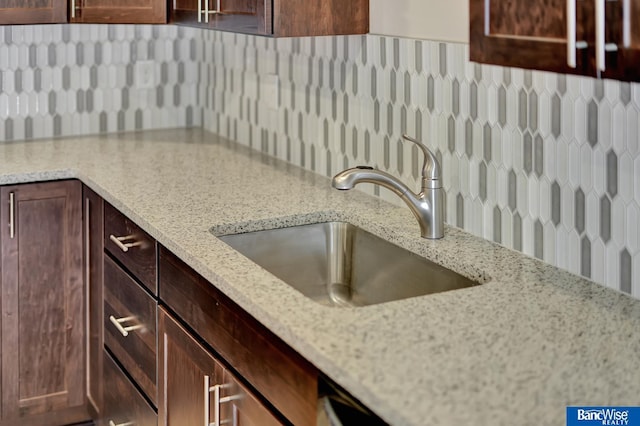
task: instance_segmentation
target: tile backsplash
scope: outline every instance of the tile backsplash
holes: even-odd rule
[[[469,63],[467,45],[371,35],[277,39],[168,26],[53,25],[4,27],[0,32],[0,141],[177,126],[200,126],[328,177],[355,164],[373,165],[400,177],[411,186],[419,189],[421,157],[418,149],[401,141],[402,132],[418,137],[437,153],[443,165],[447,223],[640,298],[640,84],[621,82]],[[396,196],[371,185],[361,188],[398,204]]]

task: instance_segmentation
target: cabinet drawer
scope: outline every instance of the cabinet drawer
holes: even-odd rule
[[[235,304],[212,285],[167,250],[161,247],[160,252],[159,272],[160,280],[160,298],[243,377],[292,423],[297,425],[314,424],[316,420],[317,378],[317,370],[307,361],[289,347],[281,340]]]
[[[157,415],[153,409],[138,391],[129,381],[124,374],[109,355],[105,351],[104,356],[103,376],[104,380],[104,403],[102,417],[104,425],[122,425],[153,426],[157,426]]]
[[[105,254],[104,265],[104,341],[115,357],[138,384],[152,402],[156,402],[156,317],[157,303],[150,295],[112,260]]]
[[[141,282],[154,294],[157,294],[156,255],[156,243],[154,239],[121,213],[109,204],[104,203],[104,230],[105,248],[116,258]]]

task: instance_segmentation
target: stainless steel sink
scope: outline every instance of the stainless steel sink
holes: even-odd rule
[[[348,223],[340,222],[330,222],[221,236],[220,239],[262,267],[316,302],[333,306],[363,306],[474,286],[478,283],[432,262]]]

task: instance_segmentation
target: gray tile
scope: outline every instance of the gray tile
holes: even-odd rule
[[[405,71],[404,76],[404,104],[407,105],[411,105],[411,100],[412,100],[411,96],[412,90],[411,81],[411,77],[408,71]]]
[[[125,112],[122,110],[118,112],[117,117],[117,130],[120,131],[124,131],[126,126],[125,116]]]
[[[564,95],[566,93],[567,87],[567,81],[566,83],[567,76],[564,74],[557,74],[557,90],[560,95]]]
[[[534,256],[539,259],[543,259],[544,253],[544,237],[543,226],[540,220],[536,220],[534,226]]]
[[[587,136],[589,144],[593,147],[597,144],[598,140],[598,108],[597,103],[593,100],[591,100],[588,106],[587,119]]]
[[[454,153],[455,152],[456,136],[456,131],[455,120],[453,116],[450,116],[448,120],[448,128],[447,133],[448,145],[448,149],[450,153]]]
[[[81,89],[76,92],[76,109],[78,113],[82,113],[85,112],[85,92]]]
[[[185,81],[185,64],[184,62],[180,62],[179,64],[178,62],[178,83],[183,84]],[[232,73],[231,76],[233,78],[235,74]]]
[[[329,177],[333,175],[332,164],[332,156],[330,151],[326,151],[326,157],[325,155],[326,163],[326,168],[325,175]]]
[[[318,118],[319,117],[321,113],[321,90],[318,86],[315,90],[315,114]]]
[[[519,128],[523,131],[527,128],[528,116],[528,102],[527,95],[524,89],[520,89],[518,96],[518,124]]]
[[[85,109],[87,113],[92,113],[94,110],[94,91],[91,89],[87,89],[85,92]]]
[[[53,118],[53,132],[54,136],[61,136],[62,134],[62,119],[60,115],[56,114]]]
[[[109,131],[108,124],[108,114],[104,111],[100,113],[99,118],[99,132],[101,133],[105,133]]]
[[[616,154],[612,149],[607,154],[606,174],[607,178],[607,192],[612,199],[617,195],[618,191],[618,158]]]
[[[534,169],[536,174],[538,178],[542,177],[544,170],[544,143],[542,138],[539,134],[535,136],[534,145]]]
[[[551,128],[553,136],[557,139],[561,133],[561,121],[562,117],[561,100],[558,94],[554,94],[551,101]]]
[[[169,78],[169,66],[167,62],[162,62],[160,65],[160,84],[164,85],[168,84]]]
[[[378,100],[377,99],[374,103],[374,129],[376,133],[380,133],[380,104]]]
[[[69,90],[71,87],[71,72],[69,67],[65,65],[62,69],[62,88],[65,90]]]
[[[358,137],[359,137],[357,128],[353,127],[352,129],[351,142],[352,147],[351,152],[352,156],[357,159],[358,157]]]
[[[493,241],[497,243],[502,243],[502,212],[498,206],[495,206],[493,210]]]
[[[439,43],[439,67],[440,75],[444,78],[447,74],[447,47],[445,43]]]
[[[403,147],[404,143],[400,138],[396,143],[397,169],[400,175],[404,175],[404,154]]]
[[[389,78],[390,96],[391,101],[395,103],[397,99],[397,79],[396,72],[395,70],[391,70],[389,74]]]
[[[42,91],[42,70],[39,68],[35,68],[34,71],[34,90],[36,93]],[[0,77],[0,92],[2,92],[2,85],[1,80],[2,82],[1,74]]]
[[[484,203],[487,199],[487,167],[484,161],[479,164],[479,173],[478,180],[479,194],[480,198]]]
[[[524,87],[528,89],[530,89],[532,86],[532,71],[530,70],[525,70],[524,73]]]
[[[343,156],[346,155],[347,148],[346,139],[346,129],[344,124],[341,124],[340,129],[340,152]]]
[[[17,94],[20,94],[23,90],[23,74],[22,69],[19,68],[15,70],[14,75],[14,89]]]
[[[365,131],[364,142],[364,155],[365,161],[368,165],[371,161],[371,141],[370,134],[368,130]]]
[[[97,89],[100,82],[97,80],[99,80],[98,75],[98,67],[94,65],[90,67],[90,86],[93,90]]]
[[[515,213],[513,219],[513,249],[520,251],[522,251],[522,234],[523,236],[522,227],[522,220],[521,216],[517,213]]]
[[[602,239],[605,243],[609,242],[611,238],[611,202],[609,198],[605,194],[600,200],[600,235]]]
[[[398,38],[394,38],[393,41],[393,60],[394,64],[393,65],[396,70],[400,67],[400,41]]]
[[[504,86],[500,86],[498,90],[498,121],[503,128],[507,121],[507,103],[506,90]]]
[[[479,83],[482,81],[483,77],[483,69],[482,65],[478,63],[474,63],[474,78],[475,82]]]
[[[191,105],[186,108],[186,123],[187,127],[193,127],[195,123],[194,122],[194,112],[193,105],[192,107]]]
[[[316,171],[316,149],[315,145],[312,144],[310,147],[310,165],[311,171]],[[274,148],[275,147],[278,145],[274,144]]]
[[[631,256],[628,250],[624,249],[621,253],[620,258],[620,290],[629,294],[631,294],[632,290],[632,261]]]
[[[52,43],[48,45],[47,58],[49,67],[55,67],[57,64],[57,57],[56,44]]]
[[[470,86],[470,101],[469,99],[470,105],[469,104],[470,110],[470,115],[474,121],[478,116],[478,89],[477,84],[476,82],[472,82]]]
[[[358,66],[355,64],[353,64],[351,73],[352,77],[352,85],[351,90],[353,94],[357,96],[359,91]],[[309,84],[313,83],[312,82],[312,78],[309,79]],[[313,67],[309,67],[310,71]]]
[[[163,86],[157,86],[155,91],[156,93],[156,106],[160,109],[164,107],[164,90]]]
[[[591,278],[592,267],[591,262],[591,242],[587,236],[584,236],[581,241],[580,266],[580,272],[583,277]]]
[[[422,118],[423,120],[422,111],[418,109],[415,113],[415,137],[417,140],[425,142],[423,139]]]
[[[125,84],[129,87],[133,87],[135,83],[134,66],[132,63],[126,65],[125,70],[126,82]],[[162,83],[165,84],[167,83]]]
[[[30,44],[28,48],[29,68],[33,68],[37,67],[37,45],[33,44]]]
[[[575,208],[574,216],[575,228],[581,235],[585,230],[586,218],[585,199],[585,195],[582,189],[578,188],[575,193],[574,199],[575,201]]]
[[[24,130],[25,138],[26,139],[28,140],[33,139],[34,135],[33,134],[33,118],[28,116],[25,120],[24,126]]]
[[[417,179],[421,177],[422,158],[423,154],[422,153],[415,144],[412,144],[411,149],[411,162],[412,178]]]
[[[505,87],[509,87],[511,83],[512,80],[511,75],[511,68],[505,67],[503,69],[503,82]]]
[[[342,118],[344,123],[349,123],[349,115],[350,109],[349,102],[349,98],[347,94],[343,94],[343,100],[342,98],[343,104],[343,116]],[[295,96],[293,92],[292,94],[292,98]]]
[[[407,111],[406,106],[403,105],[400,110],[400,132],[404,134],[408,132],[407,125]]]
[[[604,80],[602,79],[593,79],[594,85],[594,97],[598,102],[602,100],[604,96]]]
[[[523,137],[523,168],[528,176],[531,174],[533,167],[533,142],[531,134],[527,130]]]
[[[456,117],[459,115],[460,109],[460,86],[458,81],[457,78],[453,80],[452,87],[452,106],[453,112]]]
[[[81,66],[85,65],[84,43],[80,42],[76,44],[76,65]],[[136,49],[131,49],[134,50]]]
[[[374,66],[375,67],[371,67],[370,74],[370,78],[371,86],[370,91],[371,89],[371,98],[376,99],[378,95],[377,92],[377,68]]]
[[[12,141],[13,139],[13,119],[10,117],[4,121],[4,140],[8,141]]]
[[[433,78],[430,74],[427,80],[427,106],[429,111],[433,113],[434,107],[434,101],[435,95],[434,80]],[[477,106],[477,101],[476,104]]]
[[[467,119],[465,123],[465,154],[470,158],[472,157],[473,153],[473,124],[471,120]]]
[[[386,37],[381,37],[380,36],[379,41],[379,42],[380,64],[382,68],[385,68],[387,64],[386,51]]]
[[[143,113],[141,109],[137,109],[135,112],[135,130],[139,130],[143,129],[144,126]]]
[[[387,108],[387,134],[390,135],[394,134],[394,122],[393,105],[388,103]]]
[[[53,116],[56,112],[57,104],[57,93],[56,91],[52,91],[48,93],[48,114]]]
[[[511,211],[515,213],[517,206],[517,178],[515,173],[513,169],[510,169],[508,176],[508,205]]]
[[[620,82],[620,99],[623,104],[625,106],[629,104],[631,100],[631,87],[630,83],[626,82]]]
[[[532,131],[536,131],[538,128],[538,96],[535,91],[531,91],[529,95],[529,127]]]
[[[312,99],[311,91],[311,87],[306,85],[305,90],[305,111],[307,115],[311,115],[311,97]]]
[[[557,181],[554,181],[551,188],[551,217],[553,222],[556,227],[560,224],[561,218],[561,189]]]
[[[329,142],[330,138],[329,129],[329,124],[327,119],[326,118],[323,122],[323,140],[324,144],[323,144],[325,149],[329,149]],[[368,130],[367,133],[368,135]]]
[[[383,149],[383,162],[385,170],[389,170],[390,168],[390,141],[388,136],[384,136]]]
[[[456,226],[460,228],[464,228],[464,201],[463,197],[461,193],[458,193],[456,197]]]
[[[122,89],[121,94],[121,100],[122,104],[121,107],[123,111],[125,111],[129,109],[130,105],[130,93],[129,88],[124,88]]]
[[[415,58],[415,68],[418,73],[421,73],[423,69],[423,62],[422,45],[422,41],[418,40],[416,40],[414,44],[414,48],[415,52],[414,54]],[[367,49],[362,49],[365,50]]]
[[[486,122],[483,128],[483,158],[487,163],[491,162],[492,158],[492,131],[491,126]]]

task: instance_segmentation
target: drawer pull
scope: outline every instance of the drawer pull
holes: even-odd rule
[[[227,384],[218,384],[211,386],[210,383],[210,376],[205,375],[204,380],[204,396],[205,400],[204,409],[204,426],[222,426],[222,425],[230,422],[226,421],[221,421],[220,416],[220,403],[227,403],[241,398],[241,395],[237,395],[220,398],[220,390],[231,387],[233,385]],[[210,395],[212,391],[214,394],[214,407],[215,409],[214,422],[209,422],[210,416]],[[235,419],[233,424],[236,424]]]
[[[116,327],[123,337],[127,337],[131,331],[143,328],[142,324],[133,325],[129,326],[123,326],[122,324],[136,319],[136,317],[132,316],[120,318],[115,318],[112,314],[109,318],[110,322]]]
[[[113,420],[109,420],[108,425],[111,426],[133,426],[136,424],[133,422],[128,422],[116,424]]]
[[[127,240],[131,240],[135,237],[133,235],[129,235],[125,236],[117,237],[111,234],[109,238],[113,242],[124,252],[128,252],[130,248],[140,246],[142,242],[126,242]]]
[[[15,193],[10,191],[9,198],[10,209],[9,213],[10,219],[9,218],[10,237],[12,240],[15,236]]]

